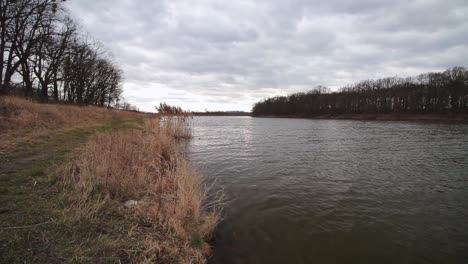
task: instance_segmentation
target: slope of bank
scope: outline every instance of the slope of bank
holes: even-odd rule
[[[306,115],[258,115],[253,117],[264,118],[292,118],[315,119],[326,119],[349,120],[371,120],[394,121],[468,121],[468,114],[420,114],[398,113],[384,113],[373,114],[369,113],[355,114],[328,114]]]
[[[95,108],[89,109],[75,106],[41,105],[15,98],[6,98],[8,105],[1,101],[2,119],[0,165],[0,263],[61,263],[65,262],[84,263],[204,263],[211,250],[206,243],[219,219],[217,208],[207,206],[205,189],[201,178],[194,170],[177,145],[177,134],[179,130],[167,117],[163,123],[157,116]],[[59,118],[54,114],[66,111],[75,121]],[[24,116],[35,116],[36,124],[32,125]]]

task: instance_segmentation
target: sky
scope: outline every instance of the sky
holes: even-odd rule
[[[309,90],[318,85],[328,86],[334,90],[341,86],[368,79],[397,76],[402,77],[417,75],[424,72],[441,71],[453,66],[468,66],[468,0],[394,0],[390,1],[368,0],[255,0],[195,0],[74,0],[66,2],[67,8],[83,29],[107,48],[124,71],[124,99],[145,111],[154,111],[154,106],[163,102],[195,111],[232,110],[250,111],[254,103],[264,98]]]

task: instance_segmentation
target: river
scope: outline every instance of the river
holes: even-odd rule
[[[212,263],[441,263],[468,263],[468,124],[440,122],[360,121],[288,119],[237,117],[196,117],[193,122],[194,139],[190,142],[190,157],[194,163],[209,180],[216,180],[215,188],[223,188],[226,198],[224,218],[216,232]]]

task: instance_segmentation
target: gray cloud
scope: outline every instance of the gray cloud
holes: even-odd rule
[[[326,1],[313,0],[269,1],[174,0],[170,1],[95,0],[67,1],[70,11],[88,32],[104,43],[112,52],[125,71],[125,95],[128,100],[145,110],[154,110],[153,106],[161,101],[177,104],[195,110],[249,110],[254,102],[265,97],[307,90],[317,85],[336,87],[364,79],[398,75],[407,76],[464,64],[468,54],[468,1],[406,1],[348,0]]]

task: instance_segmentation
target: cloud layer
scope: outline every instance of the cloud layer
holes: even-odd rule
[[[208,0],[191,1],[187,0],[156,1],[146,0],[82,0],[66,2],[70,11],[84,28],[109,48],[125,72],[124,94],[128,101],[147,111],[154,111],[153,106],[163,101],[193,110],[250,110],[253,103],[265,97],[308,90],[317,85],[336,87],[365,79],[392,76],[407,76],[429,71],[438,71],[453,66],[465,66],[468,55],[468,2],[464,0],[441,1],[429,0],[410,1],[344,0],[331,1],[305,0],[224,1]]]

